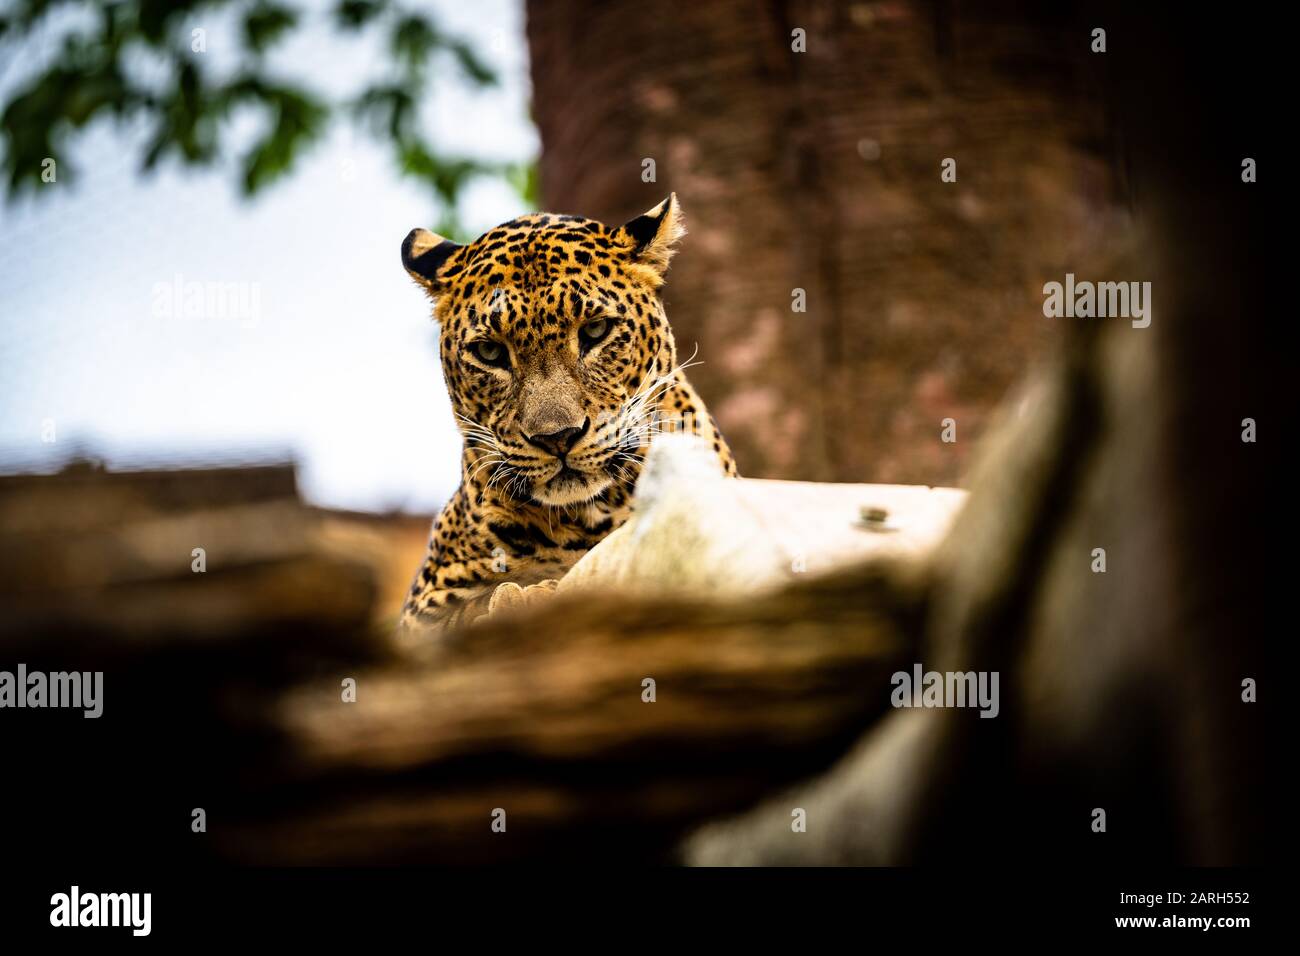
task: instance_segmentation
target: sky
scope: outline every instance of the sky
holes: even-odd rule
[[[195,171],[168,164],[146,179],[138,176],[140,129],[97,124],[69,152],[78,178],[44,185],[39,195],[0,205],[0,472],[53,470],[78,453],[93,455],[120,469],[296,459],[302,495],[320,505],[361,510],[431,512],[458,484],[459,441],[442,381],[429,302],[400,267],[400,242],[413,226],[433,227],[439,210],[420,185],[399,178],[384,147],[341,120],[289,175],[251,200],[241,198],[235,162]],[[471,87],[449,66],[435,73],[422,115],[436,145],[450,152],[520,162],[537,154],[537,137],[528,115],[529,91],[522,5],[516,0],[426,3],[444,29],[469,39],[502,80],[484,91]],[[356,89],[364,77],[382,75],[383,52],[335,35],[322,4],[306,3],[306,23],[271,62],[325,93]],[[504,182],[480,180],[462,196],[460,219],[471,232],[483,231],[524,211],[521,198]],[[42,61],[39,42],[0,62],[0,90],[9,90]],[[208,36],[209,55],[235,48],[229,30],[214,22]]]

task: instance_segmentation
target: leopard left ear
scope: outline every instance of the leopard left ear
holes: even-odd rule
[[[634,260],[650,266],[660,277],[664,274],[675,251],[675,244],[685,233],[680,207],[675,192],[642,215],[627,222],[622,228],[631,239],[631,255]]]

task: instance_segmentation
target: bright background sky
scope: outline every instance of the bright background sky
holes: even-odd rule
[[[248,202],[240,197],[235,162],[193,172],[170,163],[145,180],[138,177],[140,131],[100,123],[71,150],[77,181],[45,185],[43,194],[0,206],[0,471],[49,470],[78,453],[91,453],[117,468],[297,458],[303,495],[322,505],[369,510],[434,511],[457,485],[459,444],[442,383],[429,305],[400,267],[399,244],[411,227],[435,225],[438,210],[423,188],[397,176],[385,147],[341,119],[290,175]],[[435,73],[424,117],[435,144],[449,152],[519,162],[537,154],[536,134],[527,116],[529,92],[522,5],[515,0],[426,3],[446,31],[465,37],[501,77],[498,86],[474,90],[448,65]],[[318,90],[342,94],[381,74],[383,50],[334,33],[321,4],[303,4],[310,12],[292,40],[276,50],[271,63]],[[257,318],[156,316],[155,287],[179,278],[184,282],[246,283],[261,296]],[[523,212],[521,199],[506,183],[480,180],[461,199],[461,221],[475,233]],[[8,65],[0,58],[0,89],[8,90],[42,60],[38,44]],[[221,57],[231,33],[215,23],[208,30],[208,55]],[[42,422],[54,421],[56,441],[42,442]]]

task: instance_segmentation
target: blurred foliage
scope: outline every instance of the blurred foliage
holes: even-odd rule
[[[536,164],[511,164],[452,155],[439,150],[420,127],[418,106],[427,99],[431,66],[447,61],[474,86],[494,85],[498,78],[465,40],[445,33],[427,13],[404,9],[389,0],[337,0],[329,14],[337,31],[357,37],[378,33],[385,41],[389,74],[334,102],[268,66],[266,55],[303,25],[299,11],[290,5],[267,0],[16,0],[0,13],[0,63],[9,64],[22,45],[44,43],[58,25],[68,24],[46,68],[0,99],[0,139],[3,187],[9,198],[40,188],[45,160],[54,158],[61,178],[73,172],[66,158],[70,141],[91,122],[106,116],[118,122],[144,119],[150,133],[141,155],[143,173],[170,156],[192,166],[210,166],[222,158],[221,143],[233,115],[248,113],[261,117],[261,133],[239,159],[243,194],[253,196],[290,172],[303,152],[320,139],[335,116],[349,117],[390,148],[398,170],[428,187],[444,211],[438,227],[453,236],[461,231],[456,216],[457,201],[466,183],[477,176],[504,176],[531,205],[536,201]],[[206,34],[196,35],[220,17],[234,17],[239,27],[240,62],[229,76],[216,77],[205,61]],[[141,63],[161,66],[162,82],[142,79]]]

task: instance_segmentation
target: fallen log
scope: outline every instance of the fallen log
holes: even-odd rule
[[[454,634],[406,632],[399,660],[353,674],[355,699],[342,691],[343,676],[286,694],[272,719],[292,759],[258,775],[281,796],[298,793],[293,812],[230,834],[223,845],[234,857],[297,863],[372,860],[521,859],[553,853],[666,859],[683,827],[746,805],[753,792],[819,769],[886,706],[889,676],[908,658],[900,623],[914,597],[904,585],[913,562],[940,538],[965,496],[952,489],[735,480],[722,477],[708,448],[671,434],[655,442],[638,488],[638,513],[581,560],[542,601],[495,611],[485,620]],[[493,811],[515,820],[509,841],[495,838]]]

